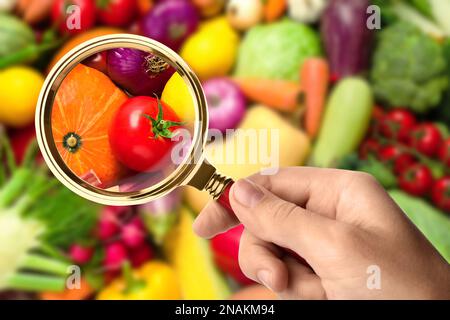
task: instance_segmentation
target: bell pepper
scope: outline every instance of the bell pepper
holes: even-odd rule
[[[161,261],[152,261],[145,264],[138,269],[132,271],[129,263],[123,264],[123,276],[113,281],[97,295],[97,300],[165,300],[180,299],[181,295],[176,275],[172,268],[167,264]]]

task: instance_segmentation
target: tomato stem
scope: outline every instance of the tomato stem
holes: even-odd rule
[[[163,117],[163,110],[161,102],[159,98],[155,95],[157,100],[158,108],[158,113],[156,119],[147,114],[143,114],[143,116],[151,121],[152,127],[152,131],[154,135],[153,138],[156,139],[159,137],[168,138],[172,138],[173,134],[169,129],[175,126],[180,126],[184,124],[183,122],[164,120]]]

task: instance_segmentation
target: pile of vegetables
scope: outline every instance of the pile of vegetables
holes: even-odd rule
[[[310,165],[364,171],[375,176],[409,217],[446,259],[450,261],[450,62],[450,3],[442,0],[64,0],[0,0],[0,240],[0,299],[22,296],[45,299],[235,299],[273,298],[273,294],[245,277],[238,264],[239,240],[244,228],[239,226],[208,241],[197,237],[192,230],[193,219],[211,198],[206,194],[188,187],[151,203],[133,207],[101,207],[75,196],[51,177],[36,150],[33,123],[35,107],[45,76],[62,56],[77,45],[98,36],[125,32],[142,35],[163,43],[179,54],[192,68],[202,83],[209,109],[209,128],[228,135],[207,144],[207,158],[224,174],[238,180],[270,166]],[[58,150],[75,173],[97,187],[134,191],[158,180],[173,144],[170,138],[180,126],[192,131],[195,118],[195,107],[189,88],[171,66],[157,56],[129,48],[116,48],[90,56],[71,72],[59,92],[66,118],[55,112],[55,139],[60,141]],[[76,290],[66,288],[67,268],[74,264],[82,268],[81,287]],[[266,143],[262,135],[252,142],[244,139],[247,128],[277,135],[276,143]],[[237,144],[245,150],[230,156],[229,149]],[[93,120],[69,128],[80,117]],[[79,9],[80,24],[73,15],[72,5]],[[139,113],[137,126],[130,125],[135,112]],[[228,129],[239,129],[232,135]]]
[[[398,108],[385,112],[377,106],[369,133],[359,149],[359,159],[353,154],[342,160],[341,165],[371,173],[387,188],[399,187],[406,192],[414,196],[427,198],[431,200],[435,206],[450,213],[450,198],[447,191],[450,185],[450,148],[450,138],[446,127],[438,123],[425,122],[418,120],[412,112],[404,108]]]
[[[34,158],[37,148],[36,144],[31,145],[21,165],[17,166],[8,140],[2,132],[0,137],[1,141],[0,153],[2,165],[0,169],[0,236],[1,240],[0,253],[0,290],[11,289],[48,291],[56,291],[63,290],[66,285],[66,278],[69,274],[70,258],[61,251],[66,249],[74,242],[83,241],[89,234],[97,220],[98,206],[85,201],[72,193],[64,187],[54,178],[49,177],[45,166],[35,163]]]

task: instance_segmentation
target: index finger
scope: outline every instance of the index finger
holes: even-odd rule
[[[290,167],[286,168],[282,168],[274,175],[264,175],[260,173],[252,175],[248,179],[261,186],[283,199],[314,212],[333,218],[335,215],[335,206],[340,193],[336,192],[341,188],[337,185],[342,183],[341,177],[344,170],[315,168],[311,167]],[[201,211],[194,224],[194,230],[198,235],[206,238],[210,238],[235,226],[240,223],[237,218],[219,205],[217,202],[212,201]]]

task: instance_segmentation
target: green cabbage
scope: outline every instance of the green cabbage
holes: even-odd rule
[[[288,19],[282,21],[270,24],[256,26],[249,30],[242,42],[240,46],[238,60],[235,75],[242,77],[249,77],[290,80],[294,81],[299,80],[299,74],[300,68],[306,58],[313,56],[317,56],[321,54],[320,40],[318,36],[312,29],[307,26]]]
[[[16,52],[21,50],[31,44],[35,43],[35,37],[33,32],[31,28],[25,23],[18,18],[10,14],[0,13],[0,58]]]
[[[415,197],[413,197],[399,190],[391,190],[389,194],[407,215],[411,220],[448,262],[450,262],[450,219],[442,212],[432,206],[422,199]]]
[[[375,51],[371,76],[374,91],[377,99],[392,106],[403,106],[408,107],[417,112],[425,112],[438,105],[448,84],[448,78],[446,74],[446,61],[444,57],[442,46],[411,24],[404,22],[399,22],[387,28],[381,32],[378,45]]]

